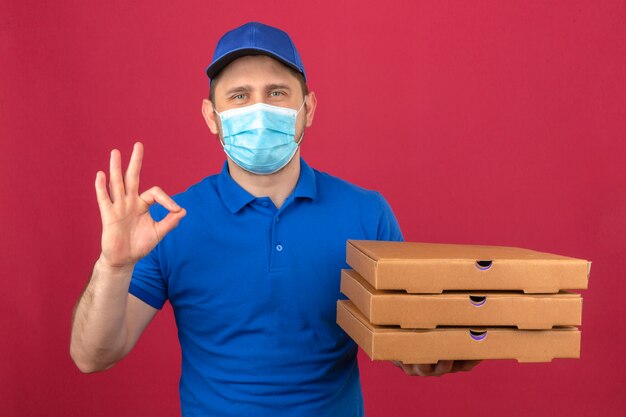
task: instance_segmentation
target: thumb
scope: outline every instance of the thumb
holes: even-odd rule
[[[163,237],[177,226],[182,218],[186,215],[186,211],[183,207],[182,209],[176,212],[169,212],[162,220],[155,224],[155,227],[160,241]]]

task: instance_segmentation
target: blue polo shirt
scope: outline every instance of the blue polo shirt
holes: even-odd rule
[[[301,173],[295,189],[279,210],[268,197],[254,197],[231,179],[226,162],[221,173],[206,178],[173,198],[188,214],[152,251],[135,266],[129,292],[159,310],[168,299],[174,311],[182,353],[180,397],[183,416],[328,416],[347,417],[365,415],[357,363],[357,346],[336,323],[336,300],[347,298],[340,293],[340,269],[348,267],[345,261],[346,239],[402,240],[402,234],[390,207],[380,193],[361,188],[310,167],[301,158]],[[162,206],[153,205],[150,213],[158,221],[168,213]]]

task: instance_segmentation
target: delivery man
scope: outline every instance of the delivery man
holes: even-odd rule
[[[182,353],[180,397],[183,416],[362,416],[364,412],[357,360],[357,346],[336,323],[336,300],[345,298],[339,291],[340,268],[345,268],[346,239],[402,240],[402,234],[392,210],[380,193],[366,190],[310,167],[299,155],[306,128],[312,125],[317,103],[315,94],[307,90],[306,75],[300,56],[289,36],[279,29],[253,22],[229,31],[220,40],[206,74],[210,79],[210,96],[202,102],[202,112],[210,131],[218,137],[227,157],[221,173],[208,177],[172,198],[156,186],[140,193],[139,179],[144,147],[136,142],[126,173],[122,174],[120,151],[111,151],[108,191],[104,172],[97,172],[95,188],[103,225],[101,253],[88,284],[76,305],[72,326],[71,355],[81,372],[106,370],[128,354],[159,309],[169,299],[174,311]],[[477,361],[441,361],[436,365],[413,365],[394,363],[409,374],[426,376],[471,369]]]

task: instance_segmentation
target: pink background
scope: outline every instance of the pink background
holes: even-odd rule
[[[359,357],[367,416],[480,414],[486,416],[626,416],[626,367],[623,356],[626,282],[626,144],[626,3],[622,1],[403,1],[367,2],[352,0],[320,2],[268,1],[82,1],[42,2],[5,0],[0,5],[0,173],[2,222],[0,244],[2,286],[0,359],[0,405],[2,416],[177,416],[180,354],[170,305],[156,317],[130,356],[107,372],[85,376],[75,368],[68,355],[71,312],[99,253],[100,223],[93,187],[96,170],[108,168],[108,151],[119,146],[126,161],[134,141],[143,140],[146,150],[141,188],[160,185],[169,193],[179,192],[220,168],[225,155],[201,118],[200,105],[208,90],[204,71],[220,34],[251,19],[283,27],[297,43],[319,103],[314,125],[307,133],[302,154],[312,166],[383,193],[394,208],[407,240],[519,246],[593,260],[590,288],[584,293],[581,359],[522,365],[512,361],[485,361],[472,372],[435,378],[408,377],[389,363],[372,363],[362,352]]]

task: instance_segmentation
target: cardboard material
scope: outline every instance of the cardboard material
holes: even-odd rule
[[[349,298],[370,323],[380,325],[398,325],[403,328],[426,329],[438,326],[515,326],[521,329],[549,329],[555,326],[577,326],[581,324],[582,310],[582,298],[580,294],[563,291],[557,294],[535,295],[525,295],[521,292],[492,292],[478,291],[470,292],[446,291],[439,295],[408,294],[404,291],[386,291],[376,290],[354,270],[342,270],[340,291]]]
[[[346,262],[377,290],[404,290],[410,293],[440,293],[445,290],[519,290],[528,293],[556,293],[563,289],[587,289],[590,261],[514,247],[399,242],[348,240]]]
[[[460,327],[453,327],[430,330],[414,330],[384,327],[371,324],[367,320],[349,300],[339,300],[337,304],[337,322],[346,332],[367,354],[373,360],[398,360],[408,364],[433,364],[440,360],[516,359],[520,362],[549,362],[554,358],[580,358],[580,331],[574,327],[563,327],[550,330],[519,330],[515,328],[494,328],[490,327],[473,329]]]

